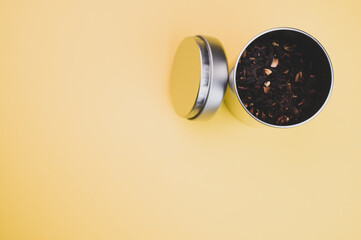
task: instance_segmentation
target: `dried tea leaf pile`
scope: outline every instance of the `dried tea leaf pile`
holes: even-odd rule
[[[236,81],[238,93],[244,105],[252,115],[265,122],[277,125],[289,125],[298,123],[308,118],[310,111],[313,107],[316,101],[319,87],[319,80],[311,60],[305,55],[301,48],[294,43],[283,42],[278,40],[267,40],[257,41],[249,45],[242,55],[237,68]]]

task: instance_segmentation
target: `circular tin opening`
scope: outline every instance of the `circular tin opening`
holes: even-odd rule
[[[236,86],[236,93],[239,101],[248,114],[258,121],[266,125],[274,127],[283,128],[298,126],[307,122],[313,118],[322,110],[329,98],[331,93],[333,82],[333,74],[332,65],[328,55],[320,43],[310,35],[300,30],[291,28],[276,28],[265,31],[253,38],[242,50],[237,60],[233,76],[234,86]],[[254,54],[254,47],[265,48],[265,46],[258,46],[259,43],[265,43],[273,45],[263,50],[263,54],[268,55],[266,62],[261,63],[258,69],[244,69],[253,64],[257,64],[257,55],[253,56],[247,56],[248,52]],[[275,48],[281,48],[291,57],[285,56],[280,57],[273,53]],[[298,66],[290,66],[290,64],[301,64]],[[311,86],[316,89],[307,89]],[[262,61],[262,53],[260,53],[260,58]],[[251,79],[253,74],[254,79]]]

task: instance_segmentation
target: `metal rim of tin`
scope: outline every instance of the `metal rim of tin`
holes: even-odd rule
[[[235,92],[238,100],[244,109],[252,118],[261,123],[268,126],[276,128],[289,128],[299,126],[304,124],[308,122],[314,118],[320,113],[327,103],[330,97],[333,88],[334,80],[334,76],[332,64],[330,58],[325,49],[319,41],[315,38],[309,34],[301,30],[295,28],[285,27],[280,27],[278,28],[274,28],[266,30],[252,38],[243,48],[240,53],[236,61],[232,75],[229,81],[233,81],[232,85],[237,86],[236,81],[236,75],[238,64],[243,53],[252,42],[261,36],[274,31],[283,30],[294,31],[302,34],[312,39],[322,50],[327,58],[330,68],[330,73],[331,77],[330,88],[327,97],[322,105],[315,114],[314,114],[309,118],[299,123],[294,124],[290,125],[277,125],[268,123],[263,121],[259,119],[249,112],[247,108],[244,105],[239,95],[237,89]]]
[[[219,107],[223,99],[228,79],[228,67],[227,62],[223,48],[220,42],[215,38],[207,36],[198,35],[186,38],[182,41],[185,41],[191,37],[197,45],[199,53],[200,69],[199,84],[196,99],[195,97],[193,105],[186,114],[182,114],[181,116],[189,119],[207,119],[213,115]],[[176,99],[175,107],[180,104],[181,99]],[[180,48],[183,42],[182,42],[179,47]],[[182,79],[183,75],[179,78]],[[177,94],[183,94],[182,92]]]
[[[203,38],[199,36],[192,37],[196,42],[199,48],[200,56],[201,69],[200,73],[200,80],[198,92],[195,102],[191,111],[185,117],[189,119],[193,119],[197,117],[201,113],[203,108],[206,103],[208,96],[210,88],[211,78],[212,78],[211,73],[213,68],[212,57],[210,53],[210,48],[208,43]]]

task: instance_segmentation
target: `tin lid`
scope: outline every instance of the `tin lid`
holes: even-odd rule
[[[228,67],[226,57],[221,43],[216,39],[212,37],[198,35],[185,38],[180,44],[175,55],[172,68],[170,84],[171,97],[175,110],[179,116],[190,119],[209,118],[216,112],[222,102],[227,84],[228,72]]]

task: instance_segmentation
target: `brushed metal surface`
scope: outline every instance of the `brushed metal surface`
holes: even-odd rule
[[[205,36],[192,36],[184,39],[179,46],[175,55],[172,68],[170,89],[172,102],[175,110],[179,116],[191,119],[208,119],[216,112],[222,102],[227,83],[228,73],[228,69],[227,62],[224,51],[220,42],[216,38]]]
[[[172,102],[175,110],[179,116],[187,118],[193,118],[199,113],[203,106],[208,94],[209,82],[209,74],[208,72],[209,64],[207,48],[201,39],[193,37],[187,37],[182,41],[177,50],[174,58],[171,75],[170,89]]]

